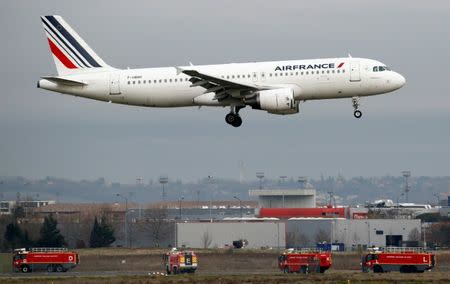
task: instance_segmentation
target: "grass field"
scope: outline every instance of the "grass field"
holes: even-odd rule
[[[112,248],[108,249],[88,249],[78,250],[81,260],[79,266],[70,273],[60,274],[35,273],[31,274],[17,274],[10,277],[0,277],[0,283],[143,283],[301,283],[450,283],[450,252],[437,252],[437,267],[432,271],[420,274],[386,273],[382,274],[364,273],[360,272],[360,253],[333,253],[333,267],[324,274],[313,274],[305,275],[293,274],[285,275],[277,270],[277,251],[265,250],[197,250],[199,258],[199,268],[195,275],[159,276],[149,276],[147,272],[163,272],[161,257],[165,250]]]

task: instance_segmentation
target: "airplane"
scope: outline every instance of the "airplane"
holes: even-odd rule
[[[230,107],[230,111],[225,117],[225,122],[237,128],[243,123],[238,111],[248,106],[253,109],[264,110],[271,114],[286,115],[299,113],[301,102],[313,100],[351,98],[355,118],[362,118],[359,101],[360,97],[384,94],[401,88],[405,83],[405,78],[377,60],[350,57],[280,61],[244,63],[234,63],[215,65],[194,65],[138,69],[117,69],[105,63],[68,24],[61,16],[51,15],[41,17],[47,39],[57,70],[57,76],[43,76],[37,83],[38,88],[101,101],[145,107],[157,107],[161,108],[203,106]]]

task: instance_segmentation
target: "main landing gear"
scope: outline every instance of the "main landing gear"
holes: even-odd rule
[[[245,106],[231,106],[231,111],[225,117],[225,121],[229,124],[235,127],[238,127],[242,125],[242,120],[240,116],[239,115],[239,110],[243,108],[245,108]]]
[[[352,99],[352,103],[354,110],[354,114],[355,118],[359,118],[358,119],[362,117],[362,113],[359,109],[359,97],[353,97]]]

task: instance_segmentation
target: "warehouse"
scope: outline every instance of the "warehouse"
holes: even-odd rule
[[[379,219],[363,219],[359,220],[355,219],[331,218],[327,219],[323,218],[292,218],[287,221],[286,230],[286,243],[287,247],[309,247],[314,246],[320,242],[324,242],[343,243],[345,248],[349,250],[359,247],[383,246],[401,246],[407,241],[416,241],[420,240],[421,230],[421,221],[415,219],[409,220]]]
[[[206,248],[220,248],[232,246],[233,241],[242,240],[247,240],[248,244],[247,248],[284,248],[286,243],[285,238],[285,223],[277,221],[247,221],[235,221],[213,222],[198,222],[176,223],[176,241],[177,247]]]

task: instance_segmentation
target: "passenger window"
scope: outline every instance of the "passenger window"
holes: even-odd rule
[[[251,77],[249,73],[247,76],[249,79]]]
[[[128,81],[128,85],[130,85],[130,83],[132,82]]]
[[[135,81],[133,81],[133,84],[135,84]]]
[[[283,73],[280,73],[280,76],[283,76]]]
[[[345,73],[345,69],[344,70],[343,68],[342,73]]]
[[[227,75],[226,78],[229,79],[229,75]]]
[[[285,75],[288,76],[288,72],[286,72]]]
[[[340,70],[337,70],[337,73],[340,73]]]
[[[177,78],[176,79],[175,77],[174,82],[177,82]]]
[[[157,80],[154,80],[155,85],[157,82]]]
[[[240,75],[237,75],[238,80],[240,77]]]
[[[159,79],[159,83],[162,83],[162,79]]]
[[[293,76],[293,72],[292,71],[290,75]]]
[[[304,72],[302,70],[301,75],[304,75]]]
[[[278,73],[274,73],[275,76],[278,76]]]
[[[328,70],[325,72],[328,74],[331,72]]]
[[[309,73],[310,72],[306,71],[306,75],[309,75]]]
[[[269,73],[269,76],[272,77],[272,73]]]
[[[298,72],[295,73],[297,77],[298,73]]]
[[[335,70],[332,70],[333,75],[335,72]]]
[[[232,79],[236,78],[235,77],[235,75],[232,75]]]
[[[141,82],[142,81],[138,80],[138,84],[141,84]]]
[[[324,72],[326,71],[322,70],[322,74],[326,73]]]
[[[319,74],[319,71],[316,71],[316,74]]]

